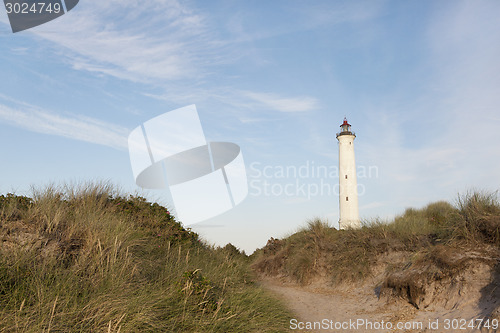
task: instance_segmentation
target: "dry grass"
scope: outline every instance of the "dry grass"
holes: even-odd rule
[[[497,192],[491,193],[475,191],[467,193],[458,197],[457,201],[458,213],[448,226],[449,231],[454,237],[472,242],[480,242],[489,243],[500,247],[500,205]]]
[[[204,244],[195,233],[182,227],[164,207],[146,202],[141,197],[122,196],[109,184],[89,184],[78,187],[50,187],[42,191],[34,191],[32,198],[9,195],[0,197],[0,332],[205,332],[278,331],[285,326],[289,316],[277,301],[267,296],[260,288],[253,284],[246,257],[233,247],[217,248]]]
[[[464,243],[454,243],[449,245],[438,245],[423,249],[414,254],[408,262],[397,267],[392,267],[391,271],[387,272],[383,286],[384,289],[388,289],[391,294],[402,298],[406,300],[417,308],[422,308],[428,306],[437,293],[448,288],[456,287],[461,284],[473,281],[466,281],[466,277],[473,271],[477,271],[479,266],[493,267],[497,264],[500,254],[498,250],[493,247],[486,246],[482,247],[471,247]],[[499,283],[500,281],[494,281],[494,283]]]
[[[433,278],[440,276],[435,271],[450,275],[465,267],[465,263],[470,261],[452,263],[444,259],[454,257],[438,255],[449,251],[460,254],[465,251],[465,245],[469,248],[482,249],[497,248],[500,244],[499,230],[500,226],[500,207],[496,193],[471,192],[460,196],[455,207],[446,202],[432,203],[421,209],[409,209],[389,223],[377,220],[365,222],[362,228],[357,230],[336,230],[318,219],[308,222],[307,226],[296,233],[284,239],[271,239],[268,244],[253,255],[253,268],[261,274],[285,276],[299,283],[307,284],[319,275],[328,276],[333,283],[363,279],[370,275],[378,257],[384,254],[397,251],[412,252],[424,260],[413,267],[428,265],[424,275],[406,275],[407,280],[403,279],[388,281],[387,286],[407,288],[413,278],[416,282],[420,277]]]

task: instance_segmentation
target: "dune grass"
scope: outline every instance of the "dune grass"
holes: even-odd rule
[[[254,283],[252,274],[248,267],[248,258],[231,245],[219,249],[206,244],[195,233],[181,226],[164,207],[150,203],[141,197],[120,195],[112,186],[105,184],[91,184],[78,187],[50,187],[42,191],[34,191],[32,198],[14,195],[0,196],[0,332],[275,332],[282,331],[290,317],[279,302],[270,297]]]
[[[295,233],[283,239],[273,239],[263,248],[255,252],[252,256],[254,270],[263,274],[285,276],[299,283],[306,284],[320,275],[329,277],[333,283],[359,280],[369,276],[380,255],[396,251],[417,253],[422,250],[434,254],[444,251],[432,251],[434,247],[442,245],[449,248],[466,246],[480,248],[490,246],[500,247],[500,205],[498,201],[497,193],[488,193],[475,191],[458,196],[456,206],[443,201],[432,203],[421,209],[410,208],[389,223],[378,220],[364,222],[361,229],[336,230],[320,219],[314,219],[308,222],[306,226]],[[441,256],[428,254],[427,259],[438,261]]]

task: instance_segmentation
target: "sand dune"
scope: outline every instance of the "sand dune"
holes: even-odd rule
[[[303,332],[496,332],[500,329],[494,329],[500,318],[500,296],[499,273],[488,264],[480,263],[471,266],[453,278],[431,283],[426,287],[425,295],[419,305],[412,304],[407,297],[403,297],[383,285],[386,275],[386,265],[397,260],[404,260],[408,254],[395,253],[380,260],[380,264],[375,268],[372,277],[360,284],[343,284],[334,288],[323,278],[319,278],[307,286],[301,286],[281,278],[262,277],[261,284],[282,299],[296,315],[296,321],[290,322],[290,328]],[[490,329],[486,327],[479,328],[481,320],[489,319]],[[300,331],[299,327],[314,327]]]

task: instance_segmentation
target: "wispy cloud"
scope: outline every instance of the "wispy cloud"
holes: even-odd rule
[[[346,2],[340,3],[336,6],[331,6],[330,2],[321,3],[321,2],[308,4],[308,6],[300,7],[301,16],[304,18],[305,24],[311,27],[317,27],[327,25],[346,23],[357,23],[373,19],[379,15],[384,5],[384,1],[378,1],[362,0],[364,1]]]
[[[478,2],[459,1],[451,3],[441,3],[423,30],[423,51],[419,87],[406,96],[404,101],[389,96],[385,99],[394,105],[372,107],[375,115],[368,116],[363,120],[370,125],[355,129],[359,135],[356,141],[356,162],[360,165],[376,165],[380,172],[380,180],[362,180],[367,189],[366,204],[372,201],[388,202],[387,209],[422,205],[434,200],[453,200],[457,193],[472,187],[496,190],[500,181],[500,175],[497,171],[500,160],[500,152],[495,146],[500,140],[498,113],[500,106],[500,66],[498,60],[500,56],[500,23],[496,14],[500,9],[500,3],[493,1]],[[371,207],[375,211],[384,211],[385,207]],[[423,107],[418,105],[421,100],[426,100]]]
[[[210,51],[212,41],[206,38],[207,29],[204,25],[203,17],[175,0],[154,0],[146,3],[135,1],[113,1],[85,1],[68,14],[47,24],[30,30],[37,36],[54,43],[59,49],[59,54],[76,69],[100,73],[136,82],[147,82],[166,81],[197,77],[204,74],[201,64],[202,53]],[[54,29],[58,31],[64,31],[64,33],[55,33]],[[153,11],[158,15],[150,15]]]
[[[236,43],[247,43],[287,35],[295,32],[348,23],[357,23],[369,20],[379,15],[383,6],[383,1],[363,1],[336,3],[333,7],[331,2],[311,2],[306,5],[300,2],[287,1],[281,2],[274,2],[273,5],[280,14],[288,19],[282,20],[276,19],[276,14],[266,7],[249,5],[238,12],[231,13],[231,17],[226,20],[226,28]],[[259,17],[259,24],[255,24],[255,17]]]
[[[205,101],[209,99],[214,99],[225,104],[230,105],[238,109],[242,112],[246,109],[261,110],[266,112],[270,110],[288,113],[297,112],[305,112],[315,110],[320,107],[319,99],[309,96],[290,97],[273,93],[266,93],[251,91],[243,91],[227,87],[218,87],[207,89],[194,87],[188,92],[182,91],[178,89],[161,94],[153,94],[145,91],[143,95],[152,98],[167,101],[174,101],[180,103],[196,102]],[[269,120],[269,116],[261,116],[256,117],[253,112],[252,115],[240,116],[240,121],[244,123],[259,122]]]
[[[93,118],[82,116],[64,116],[56,114],[29,104],[20,102],[14,107],[8,106],[4,104],[0,104],[0,119],[7,124],[35,132],[60,136],[76,140],[107,146],[121,150],[127,149],[127,138],[129,131],[127,128],[104,122]],[[6,101],[12,103],[14,101],[3,98]],[[0,98],[4,97],[0,95]]]
[[[148,2],[111,0],[107,1],[89,0],[80,3],[74,10],[56,20],[30,30],[36,36],[51,42],[57,54],[75,69],[113,77],[134,82],[148,83],[166,90],[170,101],[187,99],[195,91],[205,95],[213,95],[228,89],[224,87],[206,87],[203,80],[210,75],[222,76],[219,66],[234,63],[249,50],[258,51],[253,49],[252,43],[256,40],[288,33],[292,31],[311,29],[310,23],[325,24],[326,20],[310,19],[325,11],[320,8],[307,6],[307,11],[290,10],[285,6],[290,15],[297,18],[301,23],[279,27],[273,25],[273,29],[260,30],[266,37],[252,33],[256,28],[254,21],[247,22],[240,32],[225,38],[219,38],[224,32],[222,27],[214,21],[216,17],[177,0],[153,0]],[[294,112],[309,111],[318,107],[318,100],[312,97],[293,97],[281,96],[273,92],[266,93],[245,91],[245,97],[267,108],[284,112]],[[333,24],[367,19],[379,11],[372,6],[366,6],[361,10],[355,6],[341,6],[337,11]],[[259,58],[259,54],[253,54],[249,59],[255,60]],[[250,33],[251,37],[240,38]],[[240,43],[247,43],[244,48]]]
[[[319,108],[319,101],[315,98],[306,96],[302,97],[286,97],[280,96],[276,94],[270,93],[263,93],[257,92],[245,91],[241,93],[252,100],[257,102],[263,106],[271,109],[283,112],[299,112],[310,111]]]
[[[240,122],[245,124],[250,123],[257,123],[269,120],[265,118],[260,118],[244,117],[240,117],[239,120]]]

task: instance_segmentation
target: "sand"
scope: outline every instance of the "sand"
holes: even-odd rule
[[[461,275],[460,282],[429,286],[429,300],[424,308],[418,309],[406,300],[392,295],[382,288],[383,269],[381,269],[371,278],[365,281],[361,285],[349,284],[332,287],[325,281],[320,279],[307,286],[300,286],[275,277],[261,277],[261,284],[284,301],[295,316],[295,320],[290,323],[290,331],[303,332],[500,332],[500,329],[480,327],[480,320],[494,319],[498,320],[500,312],[500,290],[498,273],[486,265],[478,265]],[[309,329],[300,330],[301,326]]]

